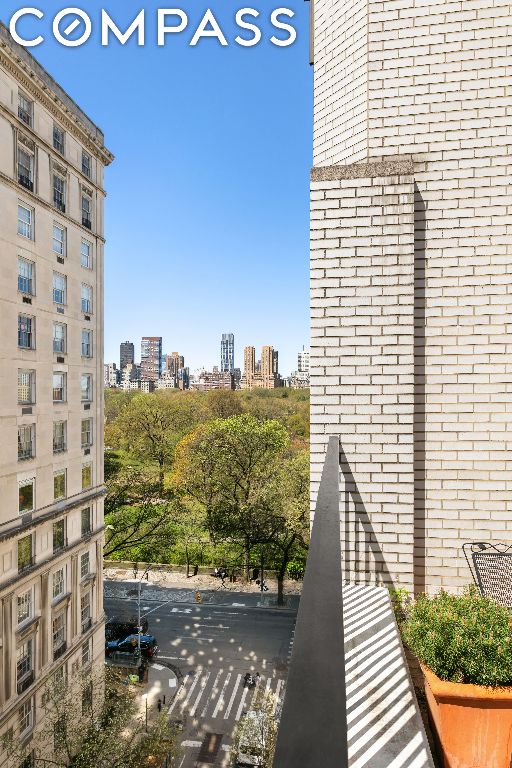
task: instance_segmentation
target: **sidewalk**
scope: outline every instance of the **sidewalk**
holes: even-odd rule
[[[187,604],[197,604],[196,593],[200,592],[200,604],[225,605],[244,607],[262,607],[280,610],[287,609],[297,610],[299,602],[301,584],[296,582],[285,582],[285,603],[283,607],[277,606],[277,583],[268,581],[269,591],[261,593],[256,585],[238,581],[234,583],[226,582],[224,587],[220,584],[220,579],[204,575],[193,576],[188,578],[181,573],[157,572],[149,572],[149,580],[143,579],[141,593],[143,601],[169,602]],[[106,598],[119,599],[136,598],[138,579],[133,579],[133,571],[109,568],[104,571],[104,594]]]

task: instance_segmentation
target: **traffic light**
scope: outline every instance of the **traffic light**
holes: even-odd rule
[[[201,593],[198,591],[196,591],[195,594],[195,599],[196,603],[200,603],[201,601]]]

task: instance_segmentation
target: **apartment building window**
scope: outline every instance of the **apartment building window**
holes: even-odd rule
[[[20,314],[18,317],[18,347],[26,349],[33,349],[35,346],[35,336],[34,329],[35,321],[33,317]]]
[[[34,722],[34,715],[33,700],[32,698],[23,704],[18,711],[19,733],[20,737],[22,737],[28,733],[28,731],[32,729]]]
[[[93,464],[89,463],[82,466],[82,491],[92,486],[92,465]]]
[[[82,634],[86,632],[90,628],[92,623],[91,614],[91,592],[87,590],[81,597],[81,626]]]
[[[66,256],[66,229],[57,224],[53,224],[52,249],[55,254],[62,256]]]
[[[31,618],[33,614],[32,591],[31,589],[17,596],[17,624],[19,625]]]
[[[30,512],[34,509],[35,485],[35,478],[30,478],[19,482],[19,513],[22,514]]]
[[[53,403],[66,402],[66,373],[57,372],[53,374]]]
[[[58,125],[54,124],[53,129],[53,146],[61,155],[65,155],[65,132]]]
[[[18,204],[18,225],[17,230],[18,234],[30,240],[34,240],[34,210],[22,204]]]
[[[92,164],[92,160],[91,156],[84,150],[82,150],[82,173],[89,178],[91,178]]]
[[[34,185],[33,183],[34,175],[34,155],[26,148],[18,145],[17,152],[18,178],[18,182],[23,186],[33,192]]]
[[[92,374],[81,374],[81,402],[88,402],[92,401]]]
[[[92,243],[86,240],[81,240],[81,265],[83,268],[92,269]]]
[[[54,473],[54,500],[59,500],[66,497],[66,470],[60,470]]]
[[[21,572],[32,566],[33,562],[33,542],[32,535],[28,535],[18,540],[18,571]]]
[[[81,653],[81,657],[82,667],[86,667],[91,661],[90,639],[82,644]]]
[[[88,535],[92,531],[91,516],[91,511],[90,506],[81,510],[81,535],[84,536]]]
[[[92,445],[92,419],[83,419],[81,422],[81,448],[87,448]]]
[[[62,305],[66,304],[66,277],[59,273],[53,272],[53,302],[56,304]]]
[[[55,689],[63,690],[66,682],[67,674],[66,664],[61,665],[52,676],[52,681]]]
[[[35,291],[35,267],[34,263],[18,256],[18,291],[30,295],[34,295]]]
[[[18,370],[18,404],[33,404],[35,401],[35,371],[27,370]]]
[[[18,427],[18,460],[25,460],[33,458],[35,455],[35,424],[23,425]]]
[[[24,123],[30,127],[33,127],[33,102],[26,95],[19,91],[18,96],[18,116]]]
[[[88,314],[92,313],[93,303],[92,298],[93,294],[93,290],[91,286],[86,284],[81,284],[81,309],[84,314]]]
[[[65,520],[61,519],[53,523],[52,531],[53,541],[53,551],[54,553],[64,548],[66,543],[65,536]]]
[[[59,175],[53,174],[53,203],[55,208],[63,212],[67,211],[66,210],[66,183],[64,179]]]
[[[64,569],[60,568],[53,574],[52,581],[52,589],[53,599],[57,598],[64,594],[65,590],[65,584]]]
[[[90,561],[89,552],[85,552],[87,553],[82,554],[80,564],[81,568],[80,573],[81,571],[81,578],[85,577],[89,574],[90,570]]]
[[[83,193],[81,199],[82,223],[87,229],[92,229],[92,201],[91,197]]]
[[[58,353],[64,354],[66,351],[66,325],[62,323],[53,323],[53,352]]]
[[[66,443],[66,438],[67,426],[66,421],[57,421],[53,423],[53,453],[60,453],[66,451],[67,446]]]
[[[65,613],[61,612],[53,618],[52,625],[52,645],[54,660],[60,657],[66,649],[66,630]]]
[[[82,357],[87,358],[91,358],[93,355],[93,336],[92,331],[83,329],[82,332],[82,338],[81,353]]]
[[[16,681],[18,694],[22,693],[30,686],[34,679],[33,660],[33,639],[29,638],[20,645],[17,650]]]

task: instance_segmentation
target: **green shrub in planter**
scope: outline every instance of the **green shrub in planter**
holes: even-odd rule
[[[444,591],[433,597],[422,595],[409,610],[407,619],[402,627],[404,639],[419,660],[441,679],[446,681],[496,687],[512,685],[512,617],[508,610],[489,599],[482,597],[476,588],[470,587],[461,595],[450,594]]]

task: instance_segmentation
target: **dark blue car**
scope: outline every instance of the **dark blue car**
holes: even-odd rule
[[[120,653],[130,655],[134,655],[138,647],[138,634],[130,634],[122,640],[111,640],[106,642],[105,652],[107,656]],[[157,640],[154,636],[145,634],[140,636],[140,643],[141,655],[149,659],[153,658],[156,654],[158,650]]]

